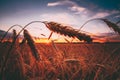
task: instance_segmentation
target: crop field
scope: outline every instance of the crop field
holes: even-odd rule
[[[54,22],[49,22],[33,21],[24,26],[19,25],[15,25],[11,26],[5,34],[1,37],[0,42],[0,80],[120,80],[120,42],[111,42],[99,43],[95,43],[94,40],[99,38],[97,36],[93,36],[89,34],[81,32],[81,29],[83,26],[78,30],[75,29],[70,26],[65,26],[61,24]],[[36,43],[33,36],[31,36],[27,29],[24,29],[29,25],[36,22],[39,22],[45,24],[46,26],[51,32],[48,38],[46,39],[48,40],[50,39],[53,33],[55,33],[69,37],[73,38],[73,39],[77,38],[80,42],[71,42],[65,38],[66,42],[68,43],[61,42],[63,43],[55,42],[55,41],[51,39],[49,43]],[[112,29],[115,33],[120,34],[120,30],[117,24],[111,22],[105,19],[98,19],[104,21],[108,26],[108,27]],[[12,37],[6,41],[5,37],[10,29],[11,29],[16,26],[18,26],[22,28],[18,34],[14,28],[13,30]],[[23,37],[19,39],[19,36],[22,31],[23,33]],[[97,20],[95,19],[91,19],[93,20]],[[92,21],[90,20],[86,22]]]
[[[21,44],[17,42],[15,44],[10,52],[8,52],[10,47],[12,44],[13,43],[9,42],[0,43],[0,71],[3,65],[4,65],[3,71],[1,71],[1,78],[4,80],[120,80],[120,44],[118,43],[89,43],[91,44],[83,43],[54,43],[53,41],[50,43],[39,43],[35,44],[35,46],[39,54],[39,60],[37,60],[32,51],[32,50],[28,44],[26,43]],[[5,62],[6,57],[7,57],[7,61]]]

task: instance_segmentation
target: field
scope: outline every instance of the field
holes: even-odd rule
[[[22,27],[21,31],[17,34],[17,31],[13,29],[13,32],[12,37],[7,40],[5,37],[10,29],[17,25],[14,25],[8,29],[8,31],[2,37],[0,40],[0,80],[120,80],[120,42],[116,42],[96,43],[94,41],[95,38],[93,38],[89,35],[85,33],[83,33],[78,30],[72,28],[72,27],[68,26],[64,26],[58,23],[52,22],[43,22],[46,26],[51,32],[47,40],[51,41],[48,43],[37,43],[32,35],[30,35],[29,31],[25,29],[26,27],[32,23],[36,22],[36,21],[34,21],[29,23],[26,26]],[[50,39],[53,33],[54,32],[58,34],[70,37],[79,39],[79,41],[83,41],[81,42],[71,42],[67,39],[66,38],[64,39],[68,42],[66,43],[60,43],[53,41],[55,40]],[[112,28],[115,32],[120,34],[120,31],[115,24],[105,20],[107,19],[101,19],[105,22],[106,22],[110,28],[112,24]],[[19,38],[19,34],[23,31],[23,37]],[[41,22],[42,21],[38,21],[37,22]]]
[[[35,44],[35,46],[38,51],[39,57],[40,55],[40,60],[36,60],[36,59],[30,47],[27,43],[20,45],[17,41],[10,51],[9,50],[12,43],[10,42],[8,42],[0,43],[0,72],[2,80],[120,80],[120,43],[89,43],[91,44],[83,43],[54,43],[53,41],[50,43],[40,43]],[[3,69],[3,70],[1,69],[2,67]]]

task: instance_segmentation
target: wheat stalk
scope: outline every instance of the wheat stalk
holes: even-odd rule
[[[117,33],[119,33],[120,35],[120,29],[118,25],[116,25],[120,22],[119,20],[116,24],[112,22],[107,20],[108,19],[98,18],[94,18],[96,19],[91,19],[85,22],[79,29],[79,31],[89,22],[93,21],[98,20],[104,21],[107,25],[107,26]]]
[[[106,19],[100,19],[103,21],[108,25],[108,27],[115,31],[116,33],[120,34],[120,29],[118,25],[114,23],[109,21]]]
[[[0,79],[3,79],[4,75],[3,77],[4,72],[4,68],[5,68],[8,60],[10,56],[10,54],[12,50],[14,47],[16,40],[18,36],[14,30],[13,32],[14,38],[11,45],[10,44],[10,48],[9,48],[7,53],[5,57],[5,59],[2,66],[1,65],[0,75]],[[3,41],[9,30],[11,30],[13,27],[18,26],[21,28],[23,27],[20,25],[16,25],[18,24],[11,26],[3,36],[0,41],[1,43]]]
[[[65,59],[64,62],[73,63],[79,63],[81,61],[77,59]]]
[[[35,45],[34,41],[31,36],[27,30],[24,30],[24,37],[26,41],[27,39],[27,43],[32,51],[33,55],[36,59],[37,60],[39,61],[40,59],[37,49]]]
[[[73,29],[72,27],[68,26],[64,26],[58,23],[54,22],[40,21],[33,21],[29,23],[23,27],[21,31],[20,31],[16,37],[17,38],[23,30],[31,24],[34,23],[39,22],[40,23],[44,23],[48,29],[52,31],[53,32],[55,32],[65,36],[74,37],[72,38],[76,37],[80,40],[83,40],[89,43],[90,42],[92,42],[92,38],[90,37],[91,36],[84,33],[78,31],[80,30]],[[50,36],[49,35],[49,40],[52,35],[52,32]]]
[[[15,29],[13,29],[13,36],[12,37],[14,43],[15,40],[16,35],[17,37],[17,33]]]
[[[16,49],[15,47],[12,51],[9,59],[7,65],[6,64],[4,75],[5,73],[4,77],[5,75],[5,79],[3,80],[24,80],[25,76],[25,69],[23,59],[21,54],[18,48]],[[11,73],[11,71],[12,71],[12,72]]]
[[[67,43],[71,43],[68,39],[64,38],[64,39]]]
[[[54,32],[51,32],[48,38],[48,41],[50,39],[53,33]]]
[[[65,26],[61,24],[54,22],[50,22],[44,21],[46,22],[42,22],[45,24],[47,28],[53,32],[55,32],[62,35],[72,37],[74,38],[75,37],[79,39],[80,41],[83,40],[87,42],[92,42],[92,38],[88,35],[84,33],[79,32],[78,30],[74,29],[73,28],[69,26]]]
[[[24,28],[20,25],[16,24],[16,25],[11,26],[7,31],[2,37],[0,41],[1,42],[2,42],[8,33],[13,27],[17,26],[21,28]]]

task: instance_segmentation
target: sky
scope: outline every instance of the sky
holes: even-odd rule
[[[11,26],[15,24],[18,24],[23,26],[32,21],[53,21],[61,23],[72,26],[73,28],[78,29],[88,20],[95,18],[106,18],[113,22],[118,22],[116,21],[120,20],[120,0],[81,0],[0,0],[0,30],[5,30],[5,31]],[[82,29],[83,30],[94,34],[112,32],[102,21],[94,21],[85,25]],[[42,37],[43,36],[39,34],[45,34],[47,38],[51,32],[46,28],[44,24],[40,23],[35,23],[33,24],[32,24],[27,28],[33,36],[34,35],[40,37]],[[54,34],[53,36],[59,37],[61,35]],[[21,29],[17,27],[15,29],[19,31]]]

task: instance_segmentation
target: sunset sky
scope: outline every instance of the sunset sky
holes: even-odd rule
[[[120,0],[0,0],[0,30],[5,30],[5,31],[11,26],[15,24],[19,24],[23,26],[32,21],[53,21],[69,25],[76,29],[79,29],[82,24],[86,21],[93,18],[106,18],[113,22],[118,22],[116,21],[120,20]],[[94,34],[105,33],[111,32],[111,30],[101,21],[94,21],[85,25],[85,27],[81,29],[83,30]],[[50,31],[46,28],[44,24],[40,23],[34,23],[27,28],[33,36],[43,37],[43,36],[39,34],[43,34],[46,35],[47,38],[50,33]],[[53,36],[59,37],[59,35],[54,34]],[[15,28],[17,30],[21,28]]]

